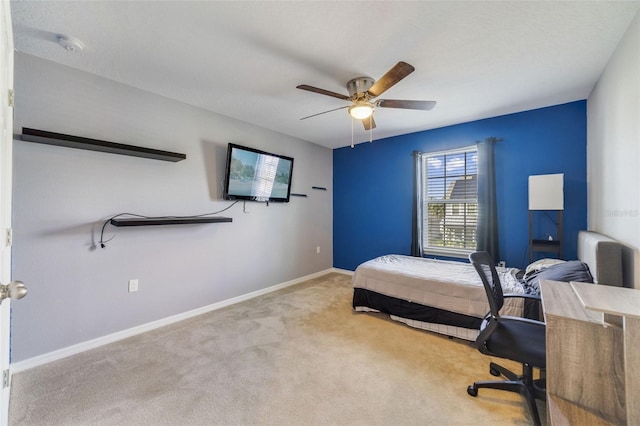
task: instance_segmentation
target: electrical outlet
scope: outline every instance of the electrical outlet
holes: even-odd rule
[[[320,246],[317,246],[316,249],[316,253],[319,254],[320,254],[321,249]]]
[[[128,283],[128,291],[131,292],[137,292],[138,290],[138,283],[139,285],[138,279],[130,279]]]
[[[500,261],[498,264],[499,267],[505,268],[506,266],[506,261]]]

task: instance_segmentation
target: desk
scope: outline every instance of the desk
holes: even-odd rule
[[[546,324],[548,424],[579,424],[581,419],[591,419],[588,424],[638,424],[640,420],[640,332],[640,290],[580,283],[564,283],[542,280],[541,292]]]

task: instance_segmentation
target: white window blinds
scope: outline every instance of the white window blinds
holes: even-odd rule
[[[422,153],[423,195],[423,249],[425,253],[452,255],[464,255],[476,249],[476,229],[478,217],[477,178],[478,169],[477,152],[476,147],[435,153]]]

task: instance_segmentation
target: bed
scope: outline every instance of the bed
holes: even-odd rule
[[[484,288],[471,263],[421,258],[399,255],[385,255],[359,265],[353,275],[353,309],[358,312],[380,312],[390,315],[391,319],[402,322],[410,326],[467,340],[475,340],[483,318],[489,310]],[[504,293],[535,294],[539,291],[538,284],[541,279],[589,282],[618,286],[622,286],[622,248],[621,244],[601,234],[589,231],[580,231],[578,237],[578,260],[564,261],[544,259],[534,262],[523,271],[513,268],[497,268],[503,288]],[[524,304],[520,297],[505,300],[504,314],[532,317],[537,316],[537,307],[531,304]]]

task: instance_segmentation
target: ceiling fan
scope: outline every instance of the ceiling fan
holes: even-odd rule
[[[390,99],[375,99],[415,70],[413,66],[405,62],[400,61],[377,81],[370,77],[357,77],[347,82],[346,86],[349,96],[327,90],[307,85],[297,85],[298,89],[309,91],[351,102],[349,105],[301,118],[302,120],[341,109],[348,108],[348,112],[353,118],[362,120],[365,130],[370,130],[376,127],[373,115],[375,108],[390,108],[424,110],[431,110],[436,105],[435,101],[400,100]]]

